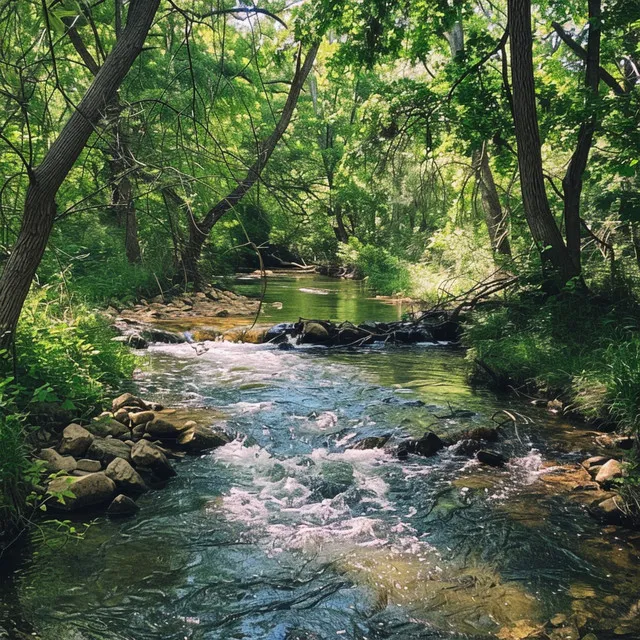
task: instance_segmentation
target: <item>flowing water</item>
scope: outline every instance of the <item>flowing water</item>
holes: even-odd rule
[[[559,613],[567,617],[552,640],[576,639],[593,630],[599,638],[639,638],[638,539],[616,528],[604,529],[589,517],[565,481],[562,467],[591,453],[592,434],[519,400],[472,389],[466,382],[467,367],[463,352],[435,345],[342,350],[312,348],[283,351],[273,346],[216,342],[200,357],[189,345],[153,346],[135,383],[141,395],[173,406],[180,405],[243,435],[214,452],[176,462],[178,477],[164,490],[142,496],[138,517],[122,521],[99,520],[80,542],[61,540],[48,528],[2,586],[11,594],[4,614],[20,617],[20,624],[45,640],[322,639],[523,639]],[[432,458],[395,459],[382,450],[353,450],[348,446],[365,435],[420,435],[428,428],[442,435],[492,423],[504,408],[518,413],[518,424],[507,421],[498,447],[512,459],[504,469],[486,468],[447,449]],[[361,319],[360,303],[371,319],[388,319],[399,310],[367,299],[355,283],[342,283],[326,294],[308,293],[304,310],[283,308],[278,320],[308,316]],[[299,288],[328,288],[325,282],[287,280],[276,287],[287,301],[302,297]],[[348,306],[330,297],[349,298]],[[573,636],[573,624],[583,631]]]

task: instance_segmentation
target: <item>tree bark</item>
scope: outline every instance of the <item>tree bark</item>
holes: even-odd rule
[[[214,226],[225,214],[236,206],[260,178],[262,172],[289,124],[296,107],[301,90],[312,67],[319,47],[319,41],[310,47],[303,64],[301,47],[298,54],[296,69],[283,110],[273,132],[259,147],[259,151],[255,161],[249,168],[243,179],[239,181],[235,188],[208,211],[205,217],[200,222],[189,216],[189,239],[182,253],[181,267],[179,277],[184,276],[188,282],[197,288],[202,284],[198,266],[204,243]]]
[[[26,195],[23,218],[18,237],[0,278],[0,344],[7,345],[11,340],[32,281],[43,255],[55,220],[56,210],[55,200],[57,192],[83,150],[107,108],[113,101],[119,87],[133,63],[141,51],[159,5],[159,0],[131,0],[126,28],[82,99],[38,167],[32,170]]]
[[[580,202],[583,185],[583,177],[593,140],[594,134],[598,124],[597,105],[589,104],[598,97],[599,83],[601,25],[601,0],[588,0],[589,14],[589,32],[585,70],[585,87],[587,91],[585,109],[592,112],[585,117],[579,129],[577,144],[563,180],[564,206],[564,217],[567,248],[572,260],[579,272],[581,264],[581,235]]]
[[[485,144],[482,149],[474,152],[473,163],[476,171],[485,213],[487,227],[493,252],[505,256],[511,256],[507,219],[501,205],[490,165],[488,152]]]
[[[533,65],[531,13],[531,0],[508,0],[512,85],[514,105],[514,122],[524,214],[531,232],[543,259],[547,284],[557,289],[579,274],[579,270],[571,258],[552,213],[545,189],[543,173],[540,136],[538,126]]]

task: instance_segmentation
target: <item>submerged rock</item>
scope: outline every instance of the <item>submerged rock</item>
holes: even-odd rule
[[[476,453],[476,457],[478,461],[484,464],[495,467],[501,467],[505,465],[508,460],[505,456],[497,452],[489,450],[481,450]]]
[[[381,436],[372,436],[366,437],[360,440],[353,444],[350,448],[358,450],[368,450],[372,449],[383,448],[391,437],[388,435],[383,435]]]

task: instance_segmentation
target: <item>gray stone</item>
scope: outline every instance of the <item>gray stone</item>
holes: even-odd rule
[[[139,511],[139,506],[128,496],[121,494],[113,499],[107,510],[107,515],[111,517],[123,517],[133,515]]]
[[[122,458],[128,461],[131,461],[131,450],[129,446],[123,442],[115,439],[95,438],[87,452],[86,457],[94,460],[98,460],[104,464],[107,464],[116,458]]]
[[[71,456],[63,456],[54,449],[52,448],[47,448],[40,451],[39,456],[46,464],[48,470],[54,473],[62,471],[69,472],[74,471],[77,466],[76,460]]]
[[[77,461],[77,470],[85,471],[90,472],[97,472],[101,470],[102,466],[100,461],[91,459],[81,459]]]
[[[93,435],[79,424],[72,423],[63,430],[62,439],[59,449],[61,454],[67,454],[78,457],[84,455],[93,440]]]
[[[146,492],[148,489],[139,473],[125,460],[121,458],[116,458],[110,462],[104,473],[115,482],[118,489],[124,493],[130,495],[137,495]]]
[[[135,465],[148,468],[152,471],[154,475],[161,479],[166,479],[176,475],[175,471],[162,451],[160,451],[157,447],[146,440],[140,440],[131,448],[131,457]]]
[[[129,422],[129,414],[127,410],[123,408],[116,410],[113,416],[115,420],[127,426],[128,426]]]
[[[105,503],[111,500],[115,491],[115,483],[102,472],[98,472],[81,477],[62,477],[56,478],[49,484],[48,493],[53,495],[68,491],[74,493],[73,497],[64,497],[64,504],[57,501],[51,503],[57,510],[72,511]]]
[[[128,435],[131,431],[125,425],[112,418],[100,418],[89,423],[86,428],[89,432],[95,436],[103,438],[109,436],[116,438],[124,435]]]

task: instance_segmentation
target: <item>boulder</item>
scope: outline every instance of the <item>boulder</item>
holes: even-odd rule
[[[128,413],[131,423],[134,427],[140,425],[144,424],[153,420],[156,415],[151,411],[146,410],[135,413]]]
[[[133,468],[129,462],[121,458],[116,458],[110,462],[105,471],[105,474],[114,481],[119,490],[128,495],[138,495],[147,491],[148,489],[139,473]]]
[[[130,431],[125,425],[111,417],[102,417],[104,418],[99,418],[89,423],[86,428],[92,435],[104,438],[107,436],[111,436],[117,438],[122,436],[129,435]]]
[[[145,467],[151,470],[154,475],[161,479],[166,479],[176,475],[175,471],[162,451],[148,441],[143,439],[136,443],[131,450],[131,458],[136,466]]]
[[[93,435],[87,430],[78,424],[72,423],[63,430],[61,443],[59,449],[60,453],[67,454],[78,457],[84,455],[93,440]]]
[[[174,440],[179,438],[188,427],[185,428],[185,425],[170,421],[165,418],[156,416],[152,421],[147,424],[146,429],[146,433],[155,438],[161,439]]]
[[[47,469],[52,473],[56,473],[61,471],[70,472],[74,471],[77,467],[76,460],[71,456],[63,456],[54,449],[52,448],[45,448],[40,451],[39,456],[46,464]]]
[[[146,409],[146,403],[140,398],[130,393],[124,393],[112,401],[112,412],[115,413],[120,409],[124,407],[139,407],[142,409]]]
[[[398,455],[400,458],[400,453],[402,449],[405,449],[407,453],[411,453],[427,457],[433,456],[445,446],[443,442],[434,432],[427,432],[419,439],[408,440],[403,443],[401,443],[398,449]]]
[[[476,453],[476,457],[478,461],[484,464],[495,467],[501,467],[505,465],[507,461],[507,458],[501,454],[497,452],[489,450],[481,450]]]
[[[87,472],[96,472],[101,470],[102,466],[100,461],[91,459],[81,459],[77,461],[77,470]]]
[[[107,515],[111,517],[123,517],[136,514],[139,510],[139,506],[129,497],[120,493],[112,501],[107,510]]]
[[[622,465],[616,460],[612,459],[602,465],[594,480],[600,484],[609,485],[614,480],[623,476],[623,472]]]
[[[86,456],[88,458],[99,461],[104,464],[109,464],[114,458],[120,458],[131,461],[131,450],[129,446],[120,440],[115,439],[95,438],[87,451]]]
[[[49,484],[48,493],[54,495],[69,491],[73,492],[73,497],[64,497],[64,504],[57,501],[51,504],[57,509],[68,511],[72,511],[105,503],[111,500],[115,491],[115,483],[102,472],[98,472],[81,477],[60,477],[55,479]]]
[[[189,452],[196,453],[216,448],[229,443],[231,439],[226,433],[202,426],[196,425],[194,422],[187,431],[182,432],[178,439],[178,443]],[[185,427],[189,424],[185,422]]]
[[[359,440],[350,447],[351,449],[362,450],[367,450],[381,448],[385,446],[390,437],[389,435],[385,435],[381,436],[371,436],[363,438]]]
[[[323,325],[317,322],[308,322],[305,323],[303,332],[300,338],[300,343],[317,344],[321,344],[326,343],[329,339],[329,332]]]

